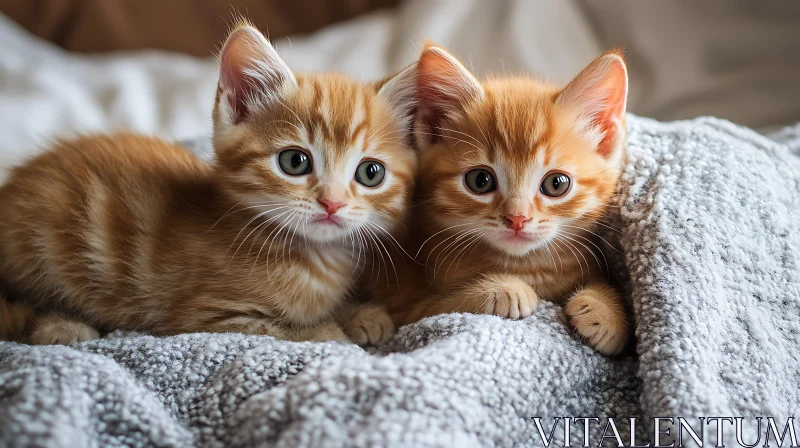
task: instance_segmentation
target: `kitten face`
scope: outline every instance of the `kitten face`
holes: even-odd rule
[[[420,110],[418,144],[424,148],[420,169],[428,214],[440,230],[451,227],[453,232],[464,232],[467,238],[479,238],[504,255],[522,256],[538,249],[545,250],[555,241],[562,241],[565,246],[587,244],[577,230],[590,228],[602,214],[618,179],[622,157],[622,120],[626,80],[621,58],[600,62],[600,71],[591,66],[564,90],[525,78],[499,79],[480,84],[453,58],[437,47],[428,47],[420,60]],[[425,83],[432,83],[436,88],[425,89]],[[607,114],[608,107],[616,107]]]
[[[222,52],[222,71],[215,118],[215,146],[220,170],[229,192],[264,219],[310,241],[327,242],[345,239],[357,241],[371,233],[380,234],[393,229],[407,209],[417,158],[406,142],[414,97],[415,67],[410,67],[395,77],[380,85],[365,85],[340,75],[328,74],[296,76],[283,64],[263,37],[251,28],[241,28],[229,40]]]

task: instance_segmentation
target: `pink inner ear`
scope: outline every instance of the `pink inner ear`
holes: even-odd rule
[[[283,62],[269,43],[257,29],[247,26],[238,28],[231,33],[220,55],[220,85],[227,101],[234,113],[232,118],[235,124],[247,118],[254,101],[268,101],[273,97],[279,95],[282,88],[287,82],[295,80],[291,71]]]
[[[223,92],[229,105],[234,113],[234,123],[238,125],[248,114],[246,100],[247,91],[245,82],[243,82],[244,77],[241,66],[232,62],[224,50],[221,58],[220,75],[220,81],[224,87]]]
[[[419,61],[418,87],[417,92],[418,106],[421,118],[428,127],[435,140],[439,133],[438,128],[443,121],[456,115],[462,111],[465,104],[481,96],[481,87],[473,77],[453,58],[447,56],[443,49],[434,46],[430,46],[423,51]]]
[[[605,157],[609,156],[612,151],[617,135],[618,126],[625,112],[627,93],[627,76],[624,65],[620,63],[615,63],[609,71],[605,79],[601,88],[605,93],[605,101],[606,107],[599,112],[595,117],[595,121],[601,128],[604,134],[604,137],[597,149],[600,154]]]
[[[234,123],[238,124],[248,116],[247,100],[253,96],[254,90],[258,88],[257,83],[247,71],[255,72],[258,60],[267,61],[268,57],[267,53],[257,51],[264,45],[263,38],[257,30],[247,27],[234,30],[229,37],[220,55],[220,80],[228,102],[234,113]]]
[[[567,85],[559,96],[557,102],[577,111],[582,118],[590,120],[592,124],[603,132],[603,138],[597,148],[598,153],[604,156],[608,156],[613,152],[625,111],[627,95],[627,71],[623,60],[617,53],[610,53],[602,56],[595,60]]]

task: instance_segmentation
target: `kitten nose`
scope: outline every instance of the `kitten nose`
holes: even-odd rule
[[[325,208],[327,213],[331,215],[335,214],[340,208],[346,205],[346,203],[333,200],[322,199],[318,199],[318,202]]]
[[[516,231],[523,229],[525,223],[532,219],[525,216],[517,215],[506,215],[505,217],[506,225]]]

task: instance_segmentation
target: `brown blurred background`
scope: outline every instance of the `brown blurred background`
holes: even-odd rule
[[[630,71],[629,112],[666,121],[712,114],[764,132],[800,122],[800,0],[227,0],[0,0],[0,10],[9,20],[0,20],[0,129],[5,141],[0,142],[0,160],[7,148],[28,148],[35,139],[74,131],[124,129],[181,137],[198,135],[209,130],[208,117],[216,79],[213,57],[236,15],[246,16],[275,42],[280,53],[294,69],[341,71],[363,79],[376,79],[397,70],[414,60],[421,40],[429,37],[446,46],[480,76],[496,73],[525,73],[564,83],[593,58],[609,48],[623,46]],[[135,50],[167,50],[175,53],[140,52]]]
[[[309,33],[330,24],[351,18],[379,8],[397,5],[401,0],[173,0],[0,0],[0,10],[34,34],[71,51],[88,53],[146,49],[157,49],[183,52],[199,57],[211,55],[224,37],[235,14],[245,16],[273,39],[291,35]]]

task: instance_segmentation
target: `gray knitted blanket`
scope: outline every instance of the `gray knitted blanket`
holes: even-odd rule
[[[653,417],[687,417],[697,431],[697,417],[774,417],[780,429],[800,405],[800,208],[800,132],[783,131],[784,145],[721,120],[706,118],[667,124],[629,117],[629,159],[620,187],[618,227],[618,264],[636,312],[636,354],[610,359],[581,344],[565,325],[561,309],[542,302],[534,315],[520,322],[476,315],[441,315],[401,328],[392,341],[371,351],[343,343],[291,343],[257,336],[194,334],[163,338],[121,334],[71,347],[0,344],[0,446],[407,446],[541,446],[553,429],[554,446],[563,446],[564,422],[556,417],[596,417],[600,420],[571,420],[571,445],[582,446],[585,424],[595,447],[612,417],[626,446],[630,438],[629,417],[640,418],[635,433],[639,445],[653,439]],[[757,438],[756,421],[745,419],[743,434],[749,444]],[[734,438],[732,424],[724,425],[726,435]]]

